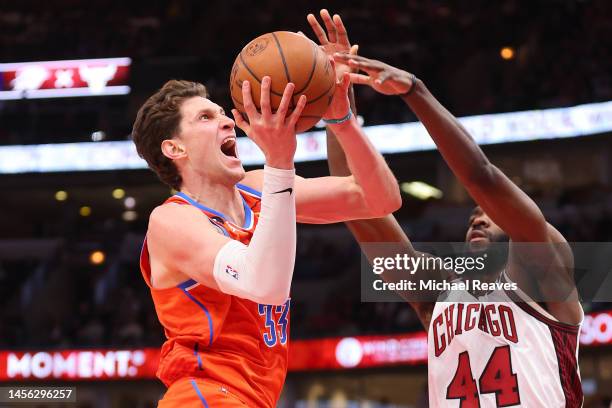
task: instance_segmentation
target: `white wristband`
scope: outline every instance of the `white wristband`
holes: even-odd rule
[[[293,189],[295,177],[295,169],[280,169],[264,165],[264,177],[262,191],[262,196],[267,192],[273,193],[277,191],[278,188],[283,189],[289,188]],[[263,196],[262,199],[263,202]]]

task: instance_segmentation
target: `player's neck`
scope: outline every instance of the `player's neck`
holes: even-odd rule
[[[202,179],[199,183],[184,181],[180,191],[187,195],[191,198],[204,206],[220,212],[229,217],[229,221],[231,221],[238,225],[242,225],[244,215],[243,204],[238,190],[232,185],[216,183]]]

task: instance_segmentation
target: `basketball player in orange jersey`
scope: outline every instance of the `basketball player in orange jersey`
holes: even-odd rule
[[[366,74],[350,73],[352,83],[368,85],[384,95],[399,95],[425,126],[446,162],[477,204],[468,222],[465,245],[475,255],[485,253],[497,243],[507,243],[507,256],[500,265],[476,276],[445,271],[454,282],[469,281],[476,278],[489,282],[516,282],[519,289],[511,294],[502,291],[465,291],[461,293],[446,293],[433,302],[418,302],[414,293],[400,292],[414,308],[428,333],[428,370],[430,407],[580,407],[583,401],[577,357],[579,329],[583,313],[573,281],[573,257],[567,241],[552,225],[548,224],[538,206],[488,159],[463,126],[434,97],[414,75],[378,61],[347,54],[348,42],[343,54],[334,54],[337,65],[341,64]],[[367,244],[385,242],[411,257],[433,257],[415,250],[393,215],[382,218],[346,222],[371,262],[380,252],[380,246]],[[328,129],[328,155],[331,175],[350,175],[350,168],[334,135],[334,129]],[[413,275],[391,271],[382,277],[396,283],[400,278],[416,281],[439,278],[429,271],[419,270]],[[539,294],[540,303],[532,301],[524,292]]]
[[[396,180],[381,156],[370,144],[350,112],[347,94],[349,79],[347,73],[339,81],[330,106],[325,115],[347,154],[352,176],[305,179],[295,176],[294,157],[296,146],[295,124],[306,102],[303,95],[292,113],[288,110],[294,87],[291,83],[286,86],[279,108],[273,113],[270,106],[271,78],[263,77],[259,112],[255,109],[249,83],[244,81],[242,91],[248,122],[234,110],[235,121],[261,149],[265,157],[264,169],[245,173],[237,153],[234,121],[226,116],[222,108],[210,100],[203,85],[185,81],[170,81],[146,101],[139,111],[133,128],[133,138],[139,153],[162,180],[179,192],[152,212],[141,258],[141,270],[152,295],[158,317],[168,338],[163,347],[157,375],[168,388],[159,407],[275,407],[286,375],[289,332],[290,286],[295,258],[296,222],[328,223],[360,218],[380,217],[397,209],[402,204]]]

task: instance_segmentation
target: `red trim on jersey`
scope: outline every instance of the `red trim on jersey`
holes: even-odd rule
[[[519,307],[524,311],[543,323],[549,326],[555,327],[562,330],[565,330],[571,333],[578,334],[580,327],[579,325],[574,325],[554,320],[540,312],[523,299],[522,299],[513,291],[504,290],[507,296]],[[505,276],[505,273],[502,277],[503,281],[510,282]]]
[[[574,333],[570,332],[564,328],[560,328],[556,326],[549,326],[556,354],[559,370],[559,375],[566,402],[565,408],[577,408],[582,407],[584,396],[582,391],[581,380],[579,375],[577,359],[578,333]]]
[[[518,301],[514,303],[528,314],[545,324],[552,328],[565,331],[571,334],[578,335],[580,327],[579,325],[574,325],[557,321],[552,319],[538,311],[526,302],[522,301]]]

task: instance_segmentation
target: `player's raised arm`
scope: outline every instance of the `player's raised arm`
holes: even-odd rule
[[[287,85],[278,110],[272,114],[270,106],[270,77],[265,77],[262,82],[261,113],[258,113],[251,98],[250,84],[246,80],[243,86],[244,106],[249,119],[248,123],[237,111],[233,112],[237,123],[262,150],[266,158],[266,165],[263,171],[263,183],[261,205],[258,224],[248,246],[220,234],[200,211],[191,206],[167,204],[157,208],[151,216],[148,234],[148,245],[156,263],[153,268],[174,268],[203,284],[229,294],[264,304],[281,305],[288,299],[295,260],[296,232],[294,181],[295,172],[293,161],[296,147],[295,126],[307,99],[303,95],[291,115],[287,114],[294,87],[291,83]]]
[[[390,249],[406,253],[414,258],[421,255],[415,250],[410,241],[393,215],[390,214],[380,218],[353,220],[345,223],[370,261],[381,254],[377,247],[367,244],[374,243],[389,243]],[[336,15],[332,18],[326,9],[319,12],[329,34],[329,39],[315,17],[310,13],[308,20],[313,30],[324,47],[330,54],[339,51],[349,52],[350,55],[355,55],[359,47],[350,45],[347,33],[340,16]],[[343,149],[336,136],[332,126],[326,126],[327,148],[329,170],[332,176],[345,177],[351,176],[351,170]],[[413,302],[415,296],[407,296],[400,292],[399,294],[405,296],[416,311],[424,327],[428,327],[434,303],[426,302]],[[423,278],[421,270],[413,275],[401,274],[387,272],[382,275],[384,279],[390,282],[408,278],[416,280]],[[353,114],[357,114],[352,84],[348,90],[350,105]],[[342,75],[351,71],[345,65],[339,64],[335,67],[337,74]]]
[[[436,144],[445,161],[485,214],[508,235],[511,241],[508,274],[530,295],[535,294],[545,298],[549,311],[563,322],[576,323],[582,320],[582,313],[573,279],[573,257],[565,238],[553,227],[547,223],[543,214],[535,202],[517,186],[500,170],[490,162],[473,138],[454,116],[439,103],[422,82],[412,74],[376,60],[345,54],[334,54],[337,61],[367,74],[351,74],[352,83],[365,84],[386,95],[400,95],[421,121]],[[518,242],[544,244],[537,246],[518,246]]]
[[[302,223],[315,223],[319,224],[340,222],[349,220],[381,217],[397,210],[401,205],[401,197],[397,181],[382,156],[369,141],[349,109],[348,88],[351,83],[347,73],[338,84],[332,104],[325,117],[329,118],[339,116],[339,112],[344,112],[345,119],[340,120],[336,123],[327,123],[333,130],[346,154],[351,174],[347,176],[337,176],[310,178],[296,177],[295,184],[297,220]],[[256,170],[248,172],[242,183],[260,190],[263,176],[261,171]]]
[[[337,75],[336,88],[330,105],[324,116],[328,126],[333,129],[346,154],[350,171],[350,175],[313,178],[309,179],[296,177],[295,185],[297,220],[303,223],[330,223],[358,219],[366,219],[380,217],[393,212],[401,206],[401,197],[396,179],[382,156],[368,140],[349,107],[348,89],[350,85],[350,79],[347,73]],[[311,14],[308,18],[323,49],[331,58],[335,51],[350,49],[345,29],[339,16],[330,17],[326,10],[321,13],[326,15],[329,38]],[[256,170],[247,173],[243,183],[256,189],[260,188],[262,177],[261,171]]]
[[[346,155],[351,174],[341,177],[306,179],[297,179],[296,184],[298,221],[306,222],[330,222],[354,219],[379,217],[397,210],[401,205],[401,198],[397,181],[382,156],[368,140],[350,108],[348,93],[350,79],[347,72],[337,70],[337,86],[331,103],[324,116],[327,126],[334,131]],[[308,20],[324,51],[332,58],[334,52],[351,49],[346,30],[339,16],[335,15],[332,19],[326,9],[321,11],[327,31],[327,35],[312,14],[308,16]]]
[[[400,95],[425,126],[448,165],[473,198],[483,209],[510,237],[513,241],[548,242],[551,238],[551,232],[542,213],[536,204],[504,174],[488,160],[483,152],[467,131],[453,115],[440,104],[421,81],[412,74],[381,62],[362,57],[343,54],[336,54],[337,61],[348,64],[352,67],[363,71],[367,74],[351,74],[352,82],[360,84],[367,84],[379,92],[388,95]]]
[[[376,257],[387,255],[392,256],[396,253],[405,253],[414,258],[420,257],[421,253],[414,248],[410,240],[399,224],[394,215],[390,214],[380,218],[366,219],[349,221],[345,223],[357,241],[362,251],[371,264]],[[330,174],[338,176],[350,174],[350,170],[346,162],[346,158],[343,151],[334,134],[328,128],[327,137],[328,161]],[[424,328],[428,328],[433,310],[434,302],[415,301],[417,297],[414,292],[410,293],[397,292],[400,296],[404,297],[416,312]],[[383,279],[388,282],[397,282],[403,279],[409,279],[415,281],[433,278],[430,272],[419,270],[412,274],[404,272],[387,271],[382,274]],[[389,254],[385,254],[380,247],[371,243],[384,243]],[[430,256],[428,253],[423,256]]]

